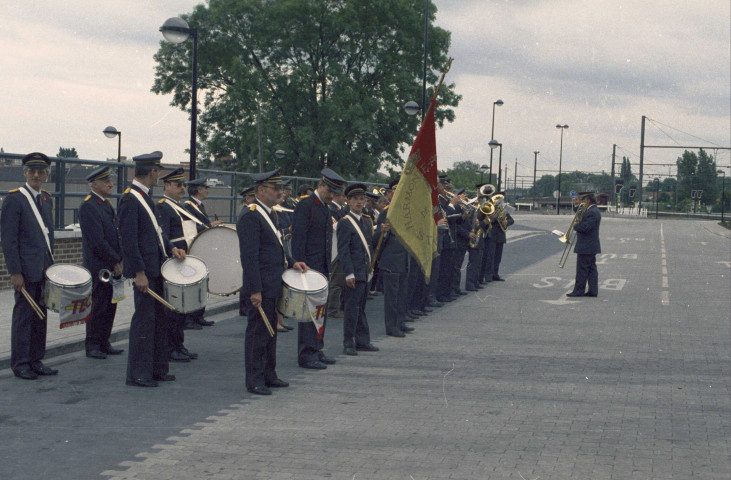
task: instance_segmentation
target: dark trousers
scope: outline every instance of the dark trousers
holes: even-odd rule
[[[484,275],[483,277],[487,282],[491,281],[496,274],[495,269],[495,261],[497,246],[497,242],[493,239],[488,238],[486,242],[486,247],[483,254],[484,256],[483,262],[485,265]]]
[[[501,261],[504,247],[505,243],[500,242],[495,244],[495,248],[493,266],[493,277],[499,276],[499,268]]]
[[[184,329],[186,321],[190,321],[192,313],[185,314],[165,309],[166,320],[168,333],[167,338],[168,355],[175,351],[180,351],[183,346],[184,340]]]
[[[451,281],[453,276],[453,266],[456,252],[454,248],[443,248],[441,255],[439,277],[439,284],[437,288],[437,299],[440,300],[448,299],[451,295],[452,289]]]
[[[139,379],[149,380],[156,376],[168,374],[167,324],[164,306],[148,294],[141,293],[137,288],[133,286],[135,310],[130,323],[129,340],[129,350],[127,370],[127,381],[133,381]],[[149,287],[162,297],[163,294],[163,284],[162,277],[148,277]]]
[[[451,282],[452,292],[459,293],[461,289],[462,268],[464,261],[465,255],[468,249],[468,245],[466,244],[462,245],[458,243],[456,248],[454,252],[453,264],[452,277]]]
[[[596,254],[577,254],[576,274],[575,281],[574,292],[583,293],[588,293],[594,295],[598,294],[598,271],[596,265]],[[585,292],[587,284],[588,282],[588,292]]]
[[[248,321],[245,333],[245,355],[246,387],[250,389],[259,386],[263,386],[277,379],[276,368],[276,352],[277,332],[276,321],[277,317],[276,308],[276,298],[263,297],[261,305],[274,331],[274,336],[270,335],[257,308],[254,308],[249,298],[245,298],[244,305]]]
[[[489,246],[490,240],[487,236],[481,241],[483,242],[482,255],[482,259],[480,268],[479,279],[482,282],[491,280],[492,275],[488,276],[487,277],[488,265],[492,265],[491,261],[493,260],[494,254],[489,251]]]
[[[15,290],[15,303],[12,314],[11,337],[11,367],[14,372],[26,368],[31,368],[31,365],[43,359],[45,354],[47,326],[47,320],[39,318],[21,292]],[[47,310],[42,300],[44,281],[38,282],[29,282],[25,281],[25,288],[29,294],[47,317]]]
[[[342,267],[339,261],[331,263],[330,270],[330,277],[328,295],[328,303],[329,315],[336,315],[339,313],[341,304],[341,297],[343,289],[345,275],[343,272]]]
[[[384,291],[384,316],[386,333],[391,334],[400,332],[405,319],[407,308],[408,272],[390,272],[382,268],[381,273],[383,277]]]
[[[466,284],[467,288],[477,288],[480,281],[480,273],[482,266],[482,261],[484,249],[482,248],[470,248],[468,251],[469,254],[466,278]],[[479,240],[481,243],[482,239]]]
[[[428,287],[428,294],[429,300],[433,300],[437,298],[442,259],[442,255],[444,240],[447,235],[444,230],[438,230],[437,255],[432,261],[432,266],[430,280]]]
[[[343,343],[345,347],[354,347],[358,345],[366,345],[370,344],[370,339],[369,328],[365,312],[365,308],[367,293],[367,282],[361,281],[355,281],[355,288],[351,288],[346,285],[342,291],[345,306],[344,311],[344,338]]]
[[[427,304],[427,292],[428,288],[425,282],[425,278],[421,268],[413,258],[410,258],[410,267],[408,279],[407,310],[420,310]]]
[[[92,295],[92,310],[90,318],[86,324],[86,352],[99,349],[110,345],[109,341],[117,308],[117,304],[112,303],[113,287],[111,282],[102,282],[98,278],[93,278]]]

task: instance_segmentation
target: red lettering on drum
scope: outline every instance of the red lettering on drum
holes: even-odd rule
[[[87,297],[87,298],[79,300],[72,300],[71,305],[67,305],[65,308],[67,311],[72,310],[72,314],[76,315],[77,313],[81,313],[91,306],[91,297]]]
[[[325,318],[324,317],[325,313],[325,309],[326,305],[319,305],[316,307],[317,311],[316,309],[315,319]]]

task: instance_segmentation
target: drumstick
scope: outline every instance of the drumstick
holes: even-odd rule
[[[45,319],[45,316],[40,308],[30,295],[25,288],[26,287],[21,287],[21,292],[40,319]]]
[[[175,307],[166,301],[150,288],[148,288],[147,293],[167,308],[171,310],[175,311]]]
[[[270,336],[274,337],[275,333],[261,305],[257,306],[259,312],[262,317],[266,327],[269,332]]]

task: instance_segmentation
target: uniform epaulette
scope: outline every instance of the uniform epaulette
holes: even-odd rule
[[[388,205],[386,205],[383,209],[383,211],[387,210],[389,208],[390,204]]]
[[[15,193],[21,190],[19,189],[21,188],[16,188],[16,189],[11,190],[7,193]]]
[[[304,199],[309,198],[309,195],[302,195],[297,198],[301,200]]]
[[[188,204],[195,206],[195,205],[192,201],[188,200],[186,200],[185,203]]]
[[[87,195],[84,199],[84,201],[89,201],[87,200],[91,199],[91,194]]]
[[[131,188],[128,187],[123,193],[126,194],[130,193],[131,189]]]
[[[256,209],[256,205],[257,204],[253,203],[249,206],[249,210],[251,211],[255,211]]]
[[[370,215],[363,213],[362,212],[362,216],[363,216],[367,218],[372,220],[372,217]]]
[[[159,204],[163,204],[164,203],[166,199],[165,198],[161,198],[158,202]]]
[[[51,194],[51,193],[45,190],[41,190],[41,192],[42,192],[49,196],[50,198]]]

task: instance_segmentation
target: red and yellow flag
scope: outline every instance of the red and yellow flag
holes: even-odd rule
[[[438,192],[437,187],[437,161],[434,111],[436,107],[436,99],[432,97],[428,111],[413,145],[388,210],[387,219],[391,226],[391,230],[421,268],[428,284],[430,278],[432,261],[437,251]]]

